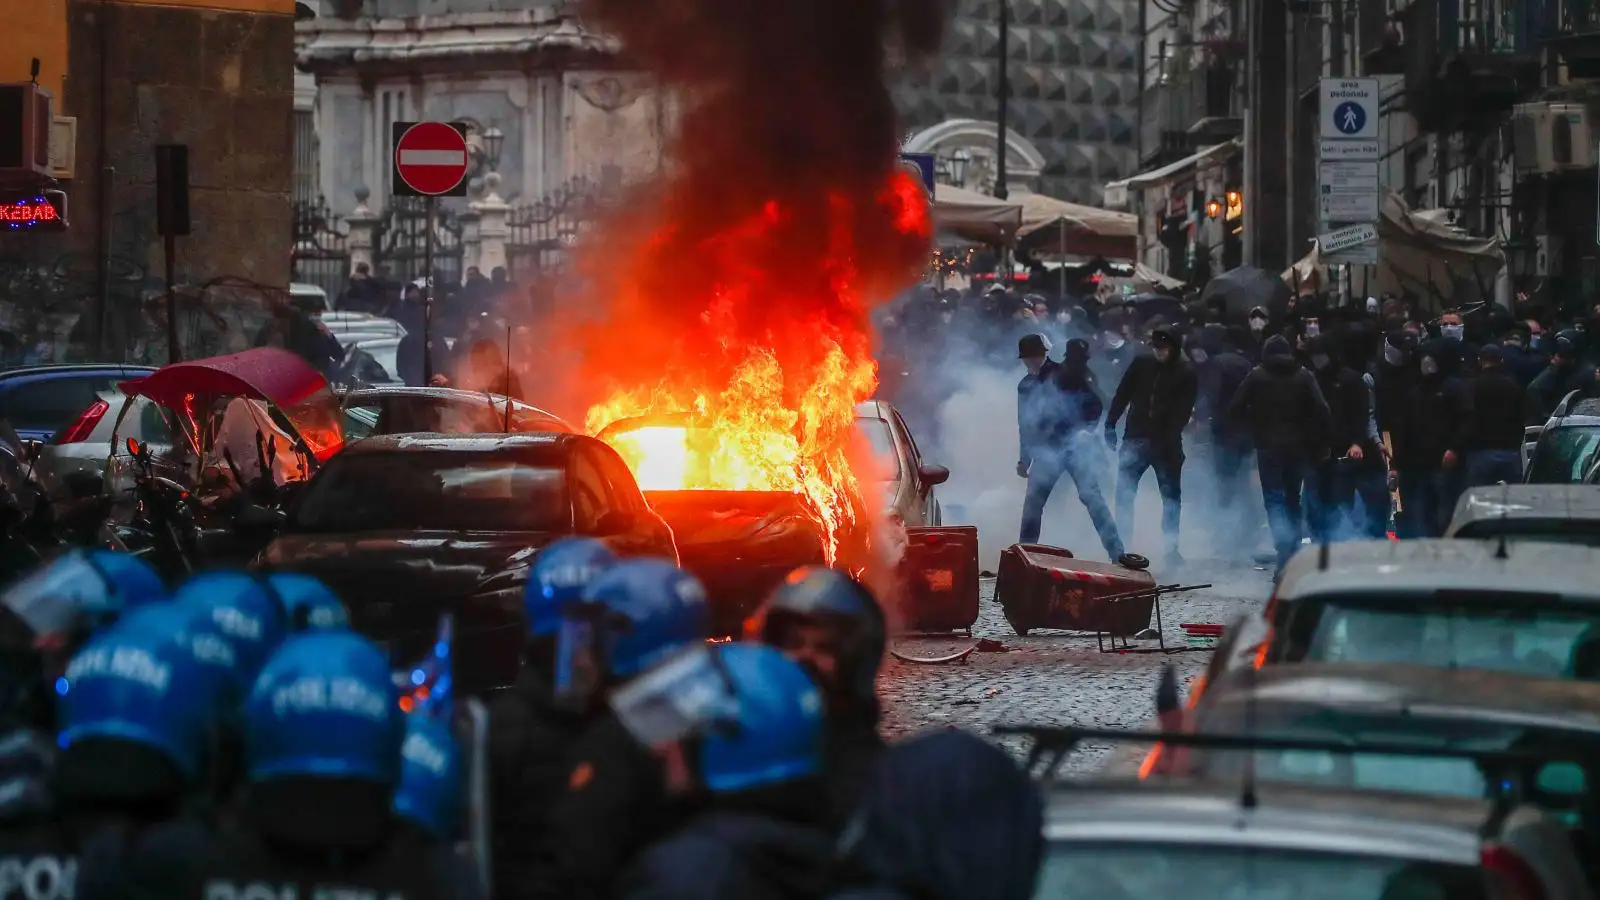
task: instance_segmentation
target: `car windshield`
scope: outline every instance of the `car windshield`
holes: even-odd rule
[[[1144,900],[1157,897],[1187,896],[1209,900],[1485,900],[1484,880],[1476,865],[1457,865],[1428,861],[1231,846],[1109,843],[1096,841],[1080,843],[1051,843],[1034,897],[1039,900]]]
[[[1489,799],[1508,791],[1559,814],[1580,808],[1588,787],[1583,767],[1567,762],[1544,763],[1531,770],[1497,770],[1491,779],[1472,757],[1382,753],[1353,753],[1298,749],[1264,749],[1251,752],[1234,750],[1191,752],[1189,774],[1226,779],[1243,777],[1247,759],[1253,763],[1252,776],[1263,782],[1284,782],[1333,788]],[[1252,733],[1354,746],[1381,744],[1436,750],[1494,753],[1508,751],[1537,754],[1541,748],[1571,745],[1577,732],[1536,730],[1471,718],[1390,715],[1312,704],[1260,703],[1236,698],[1210,708],[1200,720],[1201,731],[1219,734]]]
[[[571,531],[572,519],[564,469],[547,463],[531,464],[476,452],[404,452],[358,453],[336,456],[313,481],[295,514],[294,530],[313,532],[355,532],[377,530],[508,531]]]
[[[1564,604],[1547,595],[1506,593],[1456,600],[1446,596],[1363,597],[1358,601],[1299,601],[1283,630],[1289,640],[1277,656],[1280,661],[1383,663],[1419,665],[1434,668],[1472,668],[1567,679],[1600,680],[1600,605]]]
[[[1563,426],[1548,431],[1538,442],[1530,460],[1526,482],[1537,484],[1582,484],[1596,450],[1600,445],[1600,426]]]
[[[857,417],[855,421],[858,432],[867,439],[873,454],[886,464],[886,480],[897,480],[901,475],[898,457],[889,424],[886,420],[873,417]]]
[[[1478,539],[1493,538],[1503,535],[1510,537],[1533,537],[1544,543],[1559,543],[1582,546],[1600,547],[1600,520],[1590,519],[1508,517],[1479,519],[1462,526],[1453,537]]]

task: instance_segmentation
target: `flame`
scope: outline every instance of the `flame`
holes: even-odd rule
[[[884,224],[905,242],[927,244],[933,232],[924,188],[907,173],[887,165],[886,181],[864,205],[840,192],[819,203],[761,202],[751,214],[701,239],[698,249],[718,265],[716,281],[705,292],[693,335],[650,335],[654,341],[681,339],[683,351],[662,358],[661,368],[627,382],[626,373],[608,372],[612,392],[586,412],[585,430],[608,441],[626,461],[645,490],[781,491],[802,495],[825,533],[830,562],[838,552],[840,536],[861,520],[868,501],[850,462],[859,440],[855,425],[857,404],[872,397],[877,385],[877,365],[871,353],[868,310],[887,280],[882,273],[862,273],[858,259],[874,250],[854,229],[865,217]],[[824,238],[790,259],[811,268],[810,278],[752,263],[773,257],[772,242],[798,227],[819,229]],[[656,262],[636,260],[632,276],[619,279],[628,296],[651,295]],[[642,245],[646,253],[678,241],[675,227],[667,226]],[[649,306],[684,301],[662,297]]]

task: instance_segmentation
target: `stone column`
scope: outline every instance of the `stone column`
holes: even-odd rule
[[[361,263],[367,263],[376,272],[376,249],[377,231],[380,218],[367,204],[371,191],[363,185],[356,188],[354,194],[357,202],[356,206],[346,218],[348,229],[347,245],[352,270]]]
[[[478,216],[479,258],[479,267],[487,276],[494,268],[507,266],[506,244],[510,235],[509,220],[510,206],[498,192],[502,177],[496,172],[490,172],[484,177],[485,190],[483,198],[470,205]]]
[[[481,215],[478,211],[479,200],[468,204],[467,208],[459,214],[458,219],[462,227],[461,238],[463,252],[462,269],[463,279],[468,268],[477,267],[481,269]]]

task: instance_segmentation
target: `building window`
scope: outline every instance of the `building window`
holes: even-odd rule
[[[317,181],[317,155],[314,113],[309,110],[296,110],[293,116],[293,178],[294,200],[302,202],[310,202],[315,198]]]

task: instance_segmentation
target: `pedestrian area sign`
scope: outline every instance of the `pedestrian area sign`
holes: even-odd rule
[[[1317,195],[1319,228],[1318,245],[1323,263],[1372,264],[1378,263],[1379,245],[1376,224],[1380,214],[1382,192],[1379,129],[1381,84],[1378,78],[1323,78],[1320,82],[1320,128]]]

